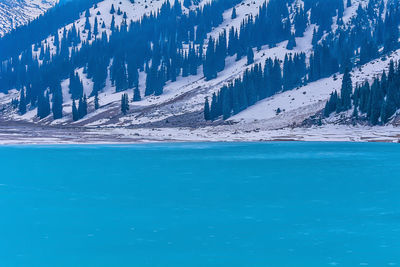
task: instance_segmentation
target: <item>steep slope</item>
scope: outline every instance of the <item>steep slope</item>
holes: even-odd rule
[[[21,95],[20,90],[13,89],[7,94],[0,94],[0,102],[3,106],[2,121],[13,121],[58,127],[81,127],[112,130],[116,128],[133,129],[150,135],[147,129],[167,129],[159,138],[167,136],[176,129],[189,128],[196,129],[200,136],[210,134],[216,135],[224,133],[227,139],[235,138],[232,133],[238,136],[257,131],[267,131],[302,125],[303,121],[322,110],[331,93],[340,90],[342,76],[338,70],[321,75],[314,79],[310,78],[311,72],[298,84],[288,90],[279,90],[264,99],[260,99],[239,112],[231,114],[229,119],[223,121],[220,116],[212,122],[204,120],[204,99],[220,92],[221,88],[242,77],[246,70],[259,66],[263,67],[268,58],[276,59],[283,68],[288,55],[304,54],[309,72],[311,59],[316,56],[318,45],[323,49],[324,45],[330,42],[336,44],[342,38],[341,34],[350,32],[354,28],[377,27],[379,18],[387,17],[388,1],[353,0],[351,6],[344,7],[342,16],[332,14],[332,22],[316,40],[316,30],[325,27],[309,10],[305,16],[308,22],[301,35],[294,37],[295,47],[289,48],[290,40],[279,41],[275,44],[263,44],[259,46],[252,46],[254,61],[249,64],[245,54],[240,58],[235,54],[226,56],[224,67],[215,78],[209,79],[204,74],[204,63],[198,64],[196,74],[184,76],[181,72],[174,80],[166,80],[161,94],[146,94],[149,70],[155,58],[147,58],[144,65],[138,66],[137,87],[142,97],[141,101],[129,102],[129,112],[121,113],[121,97],[126,94],[130,100],[134,99],[135,87],[127,87],[122,90],[118,90],[118,82],[112,76],[112,69],[116,59],[115,54],[107,66],[107,75],[104,86],[97,93],[98,99],[93,92],[96,83],[88,72],[88,64],[82,64],[72,69],[82,82],[83,92],[87,97],[87,114],[75,121],[73,114],[73,104],[77,104],[78,100],[72,102],[71,89],[71,78],[63,76],[60,81],[63,99],[63,117],[55,120],[50,113],[39,119],[36,105],[28,105],[28,110],[23,114],[16,108]],[[56,43],[62,43],[69,32],[77,32],[79,42],[71,42],[69,49],[71,54],[77,53],[104,38],[111,39],[116,35],[112,27],[122,29],[127,22],[128,27],[142,20],[144,15],[150,17],[163,7],[164,2],[156,1],[104,0],[81,13],[79,19],[63,28],[58,29],[56,38],[53,34],[38,44],[32,44],[32,57],[38,59],[38,63],[44,65],[48,59],[57,56],[62,46]],[[264,0],[244,0],[225,9],[222,15],[222,21],[206,33],[202,47],[195,42],[182,42],[181,54],[189,53],[192,46],[202,50],[201,56],[206,57],[209,38],[216,40],[225,33],[228,41],[231,28],[238,31],[244,28],[245,22],[251,21],[259,15],[264,5]],[[364,62],[360,59],[360,41],[349,40],[346,44],[354,47],[355,55],[348,58],[354,68],[352,72],[354,85],[372,77],[387,68],[390,60],[399,60],[398,51],[386,51],[387,44],[379,45],[379,53]],[[289,1],[288,8],[292,35],[296,30],[296,18],[299,9],[304,8],[313,1],[298,1]],[[169,6],[181,5],[182,14],[189,14],[199,7],[209,4],[209,1],[191,2],[190,6],[185,7],[183,2],[170,1]],[[363,8],[369,12],[374,9],[374,3],[378,7],[384,6],[385,10],[376,10],[376,14],[370,15],[368,22],[363,21]],[[48,94],[48,102],[53,102],[53,90],[45,88],[44,95]],[[234,6],[236,16],[232,16]],[[344,68],[341,62],[340,71]]]
[[[0,2],[0,36],[2,36],[14,28],[27,23],[28,22],[42,14],[47,10],[55,5],[59,0],[4,0]]]

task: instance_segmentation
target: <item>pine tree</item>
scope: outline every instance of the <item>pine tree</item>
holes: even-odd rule
[[[382,83],[378,80],[380,79],[376,79],[372,85],[371,88],[371,93],[369,106],[369,110],[367,114],[369,118],[370,123],[373,125],[377,125],[379,122],[379,118],[381,117],[382,111],[382,106],[384,102],[384,93],[382,89]],[[387,114],[383,116],[387,117]]]
[[[113,33],[115,30],[115,18],[113,14],[112,19],[110,26],[110,29]]]
[[[141,97],[139,88],[137,85],[134,89],[134,93],[133,100],[135,102],[141,101]]]
[[[24,115],[26,112],[27,111],[26,106],[26,101],[25,90],[26,89],[22,88],[20,94],[20,98],[18,107],[19,113],[20,115]]]
[[[124,93],[123,95],[122,93],[121,100],[121,111],[125,116],[129,110],[129,103],[128,94]]]
[[[61,86],[59,82],[56,82],[52,90],[53,91],[52,104],[52,108],[53,118],[54,120],[59,119],[63,117],[63,101],[62,90]]]
[[[98,29],[98,21],[97,17],[95,17],[94,26],[94,28],[93,33],[96,38],[99,32]]]
[[[80,119],[86,116],[87,114],[87,98],[85,94],[82,99],[82,96],[79,100],[78,113],[78,118]]]
[[[331,114],[337,110],[338,99],[338,95],[336,91],[332,93],[331,93],[330,97],[325,106],[324,111],[324,117],[329,117],[330,115]]]
[[[48,92],[45,92],[43,96],[43,93],[40,93],[38,99],[38,103],[37,116],[41,119],[42,119],[48,116],[50,113],[51,112],[50,107],[49,95]]]
[[[73,121],[78,121],[79,119],[79,115],[76,105],[75,100],[73,100],[72,103],[72,113]]]
[[[111,5],[110,14],[114,14],[115,13],[115,9],[113,4]]]
[[[247,51],[247,65],[250,65],[254,63],[254,55],[253,50],[250,46]]]
[[[100,107],[98,94],[97,91],[94,97],[94,106],[95,110],[99,109]]]
[[[205,98],[204,113],[204,119],[207,121],[211,120],[210,108],[209,104],[208,97]]]
[[[86,17],[85,25],[84,29],[85,27],[85,30],[90,30],[91,29],[91,25],[88,17]]]
[[[289,50],[293,50],[294,46],[295,48],[297,44],[296,45],[295,35],[293,34],[291,35],[286,48]]]
[[[206,80],[211,80],[217,77],[216,61],[215,48],[214,41],[212,37],[210,36],[208,43],[206,54],[206,57],[203,66],[203,70]]]
[[[210,112],[210,119],[213,121],[220,115],[218,111],[217,102],[217,97],[215,93],[213,93],[212,98]]]
[[[81,98],[83,94],[83,85],[81,81],[78,73],[71,72],[69,81],[70,81],[69,87],[69,91],[71,95],[71,98],[75,100]]]
[[[236,8],[234,7],[233,6],[231,17],[231,19],[235,19],[237,16],[236,12]]]
[[[346,69],[344,74],[343,77],[341,91],[341,97],[340,95],[341,101],[341,110],[344,111],[349,110],[351,107],[351,102],[352,86],[352,82],[350,73],[349,69]]]
[[[227,88],[226,87],[224,91],[223,89],[223,100],[222,104],[223,114],[223,119],[225,120],[231,117],[232,113],[232,103],[231,101],[230,90]]]

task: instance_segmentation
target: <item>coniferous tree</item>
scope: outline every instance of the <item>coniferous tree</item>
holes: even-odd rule
[[[129,110],[129,103],[128,94],[124,93],[123,95],[122,93],[121,100],[121,111],[125,116]]]
[[[382,89],[382,84],[377,78],[372,85],[371,88],[371,93],[369,106],[370,106],[368,113],[369,120],[372,125],[377,125],[382,112],[382,105],[384,102],[384,93]]]
[[[100,107],[98,94],[97,91],[94,97],[94,106],[95,110],[99,109]]]
[[[137,85],[134,89],[133,100],[135,102],[141,101],[141,97],[139,88]]]
[[[59,119],[63,117],[63,99],[62,90],[61,86],[59,82],[57,82],[52,89],[52,108],[53,118],[54,120]]]
[[[247,65],[250,65],[254,63],[254,55],[253,50],[250,46],[247,51]]]
[[[112,19],[110,26],[110,29],[113,33],[115,30],[115,18],[113,14]]]
[[[210,119],[213,121],[220,115],[218,109],[217,97],[215,93],[213,93],[212,97],[210,113]]]
[[[296,45],[295,35],[293,34],[291,35],[286,48],[289,50],[294,50],[292,49],[297,46]]]
[[[78,118],[81,119],[87,115],[87,98],[85,94],[84,96],[79,99],[78,114]]]
[[[215,78],[217,77],[216,60],[215,49],[214,45],[214,41],[212,37],[210,36],[208,43],[205,60],[203,66],[203,70],[206,80],[210,80]]]
[[[26,101],[25,90],[26,89],[22,88],[20,94],[20,99],[18,103],[19,103],[18,108],[19,113],[20,115],[24,115],[25,114],[27,110],[26,109]]]
[[[91,25],[88,17],[86,17],[85,25],[84,29],[85,27],[85,30],[90,30],[91,29]]]
[[[47,91],[43,93],[40,93],[38,99],[38,103],[37,116],[41,119],[45,118],[46,117],[50,114],[51,111],[50,106],[49,95]]]
[[[236,8],[234,7],[233,6],[231,17],[231,19],[235,19],[237,16],[236,12]]]
[[[71,98],[75,100],[81,98],[83,94],[83,85],[78,73],[71,72],[69,78],[70,83],[69,84],[69,91],[71,95]]]
[[[350,71],[349,69],[346,69],[344,74],[343,76],[341,92],[340,99],[341,97],[341,104],[340,106],[341,110],[345,111],[350,109],[351,107],[351,102],[352,86],[352,82],[351,78]]]
[[[209,104],[208,97],[205,98],[204,113],[204,119],[207,121],[211,120],[210,108]]]
[[[99,33],[98,28],[98,21],[97,17],[95,17],[94,26],[93,33],[96,38],[98,34]]]
[[[328,117],[334,112],[336,112],[338,104],[338,95],[336,91],[332,93],[331,93],[330,97],[325,106],[324,111],[324,117]]]
[[[223,119],[225,120],[229,118],[232,114],[232,108],[231,95],[231,90],[227,87],[226,87],[222,89],[223,96],[222,105],[222,111]]]
[[[73,121],[78,121],[79,119],[79,115],[78,110],[76,106],[75,100],[72,100],[72,113]]]

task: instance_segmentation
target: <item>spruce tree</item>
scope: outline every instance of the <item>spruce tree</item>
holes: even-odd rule
[[[96,92],[94,98],[94,106],[95,110],[99,109],[100,108],[99,101],[98,92]]]
[[[126,115],[129,110],[129,103],[128,94],[125,93],[121,95],[121,110],[122,114]]]
[[[214,93],[213,92],[212,98],[210,112],[210,119],[213,121],[214,120],[220,115],[218,111],[217,98],[216,94]]]
[[[139,88],[137,85],[134,89],[133,100],[135,102],[141,101],[141,97]]]
[[[231,19],[235,19],[237,16],[236,12],[236,8],[234,7],[233,6],[231,17]]]
[[[209,104],[208,97],[205,98],[204,113],[204,119],[207,121],[211,120],[210,112],[210,108]]]
[[[223,100],[222,104],[223,118],[225,120],[231,117],[232,113],[232,104],[231,100],[230,91],[227,87],[224,91],[223,89]]]
[[[253,50],[250,46],[247,51],[247,65],[250,65],[254,63],[254,55]]]
[[[99,32],[98,29],[98,21],[97,17],[95,17],[94,26],[94,28],[93,33],[96,38]]]
[[[53,91],[52,104],[52,108],[53,118],[54,120],[59,119],[63,117],[63,101],[62,90],[61,86],[59,82],[56,82],[52,90]]]
[[[87,103],[87,99],[85,94],[84,96],[79,99],[78,114],[78,118],[80,119],[86,116],[87,114],[87,107],[88,109]]]
[[[346,69],[344,74],[343,77],[341,91],[341,110],[344,111],[349,110],[351,107],[351,102],[352,86],[352,82],[351,78],[350,71],[349,69]]]
[[[20,115],[24,115],[26,112],[27,111],[26,106],[26,101],[25,90],[26,89],[22,88],[20,94],[20,98],[19,102],[18,109]]]
[[[87,16],[85,23],[85,30],[90,30],[91,29],[91,25],[88,17]]]
[[[50,114],[51,110],[50,109],[50,105],[49,96],[48,92],[44,92],[44,96],[43,93],[40,93],[38,99],[38,103],[37,116],[41,119],[42,119],[46,117]]]
[[[115,18],[113,14],[112,19],[110,26],[110,29],[113,33],[115,30]]]
[[[210,35],[209,39],[206,53],[206,57],[203,66],[203,70],[206,80],[211,80],[217,77],[217,71],[215,49],[214,41],[212,37]]]
[[[75,100],[72,100],[72,115],[73,121],[78,121],[79,119],[79,115],[76,105]]]
[[[297,44],[296,45],[295,35],[293,34],[291,35],[286,48],[289,50],[293,50],[294,46],[295,48]]]

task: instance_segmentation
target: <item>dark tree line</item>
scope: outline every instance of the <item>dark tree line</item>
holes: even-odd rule
[[[388,75],[384,71],[380,77],[375,77],[372,82],[366,81],[362,84],[356,86],[353,91],[350,75],[347,71],[344,77],[340,95],[336,92],[332,93],[330,98],[328,101],[324,110],[324,116],[327,117],[333,113],[337,113],[345,111],[352,110],[352,116],[354,119],[365,118],[371,125],[386,124],[400,107],[400,65],[393,62],[390,63]]]
[[[242,111],[248,107],[253,105],[258,101],[271,96],[283,90],[289,90],[301,85],[304,81],[306,71],[305,58],[305,53],[291,55],[291,54],[285,56],[285,60],[283,64],[283,69],[279,60],[268,58],[263,67],[262,64],[256,64],[251,68],[246,70],[242,77],[237,79],[229,84],[222,87],[216,94],[214,92],[210,103],[207,97],[204,108],[204,118],[207,120],[214,120],[221,116],[226,119]]]

